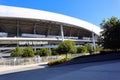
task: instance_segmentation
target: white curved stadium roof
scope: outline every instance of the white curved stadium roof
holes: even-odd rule
[[[92,31],[98,35],[99,35],[99,34],[101,30],[99,27],[85,21],[71,17],[64,15],[50,12],[39,10],[30,9],[26,8],[13,7],[9,6],[0,5],[0,17],[7,17],[16,18],[20,18],[35,19],[46,20],[58,22],[62,23],[71,24],[76,26],[81,27],[90,31]]]

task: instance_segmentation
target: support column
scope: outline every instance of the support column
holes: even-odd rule
[[[50,52],[51,55],[52,53],[51,48],[49,43],[49,48],[48,48]]]
[[[36,24],[35,22],[34,29],[34,34],[36,34]],[[34,45],[34,52],[36,52],[36,45],[34,43],[33,47]]]
[[[94,50],[96,47],[95,42],[95,38],[93,30],[92,32],[92,36],[93,48]]]
[[[47,36],[50,35],[50,28],[52,27],[48,26]]]
[[[34,29],[34,34],[36,34],[36,24],[35,22]]]
[[[61,33],[62,41],[64,41],[64,36],[63,25],[62,24],[60,25],[61,29]]]
[[[79,36],[79,31],[78,29],[77,36],[78,38]]]
[[[17,30],[17,35],[15,36],[19,37],[19,21],[17,21],[17,28],[16,26]]]
[[[19,37],[19,21],[17,21],[17,26],[16,27],[17,29],[16,32],[17,30],[16,37]],[[16,43],[17,41],[17,47],[19,47],[19,41],[17,39]]]
[[[70,35],[69,35],[71,38],[71,31],[72,27],[70,27]]]

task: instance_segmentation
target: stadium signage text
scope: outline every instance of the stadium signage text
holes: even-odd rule
[[[48,44],[48,42],[46,41],[19,41],[19,45],[39,45],[44,44]]]

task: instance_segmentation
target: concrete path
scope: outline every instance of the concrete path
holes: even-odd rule
[[[13,73],[8,74],[0,75],[0,80],[120,80],[120,60],[113,60],[113,61],[97,62],[91,63],[79,64],[66,66],[60,67],[56,67],[48,68],[50,67],[44,68],[36,68],[38,69],[24,71]]]
[[[39,68],[43,68],[47,67],[47,63],[49,62],[42,62],[44,63],[32,64],[28,65],[24,65],[12,66],[0,66],[0,75],[5,74],[18,72],[22,71],[31,70]]]

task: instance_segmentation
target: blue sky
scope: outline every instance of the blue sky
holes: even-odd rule
[[[103,19],[105,19],[109,18],[113,16],[115,16],[119,18],[120,16],[120,0],[0,0],[0,5],[16,6],[19,7],[31,8],[36,9],[48,11],[62,14],[77,18],[87,21],[98,26],[99,26],[99,25]]]

